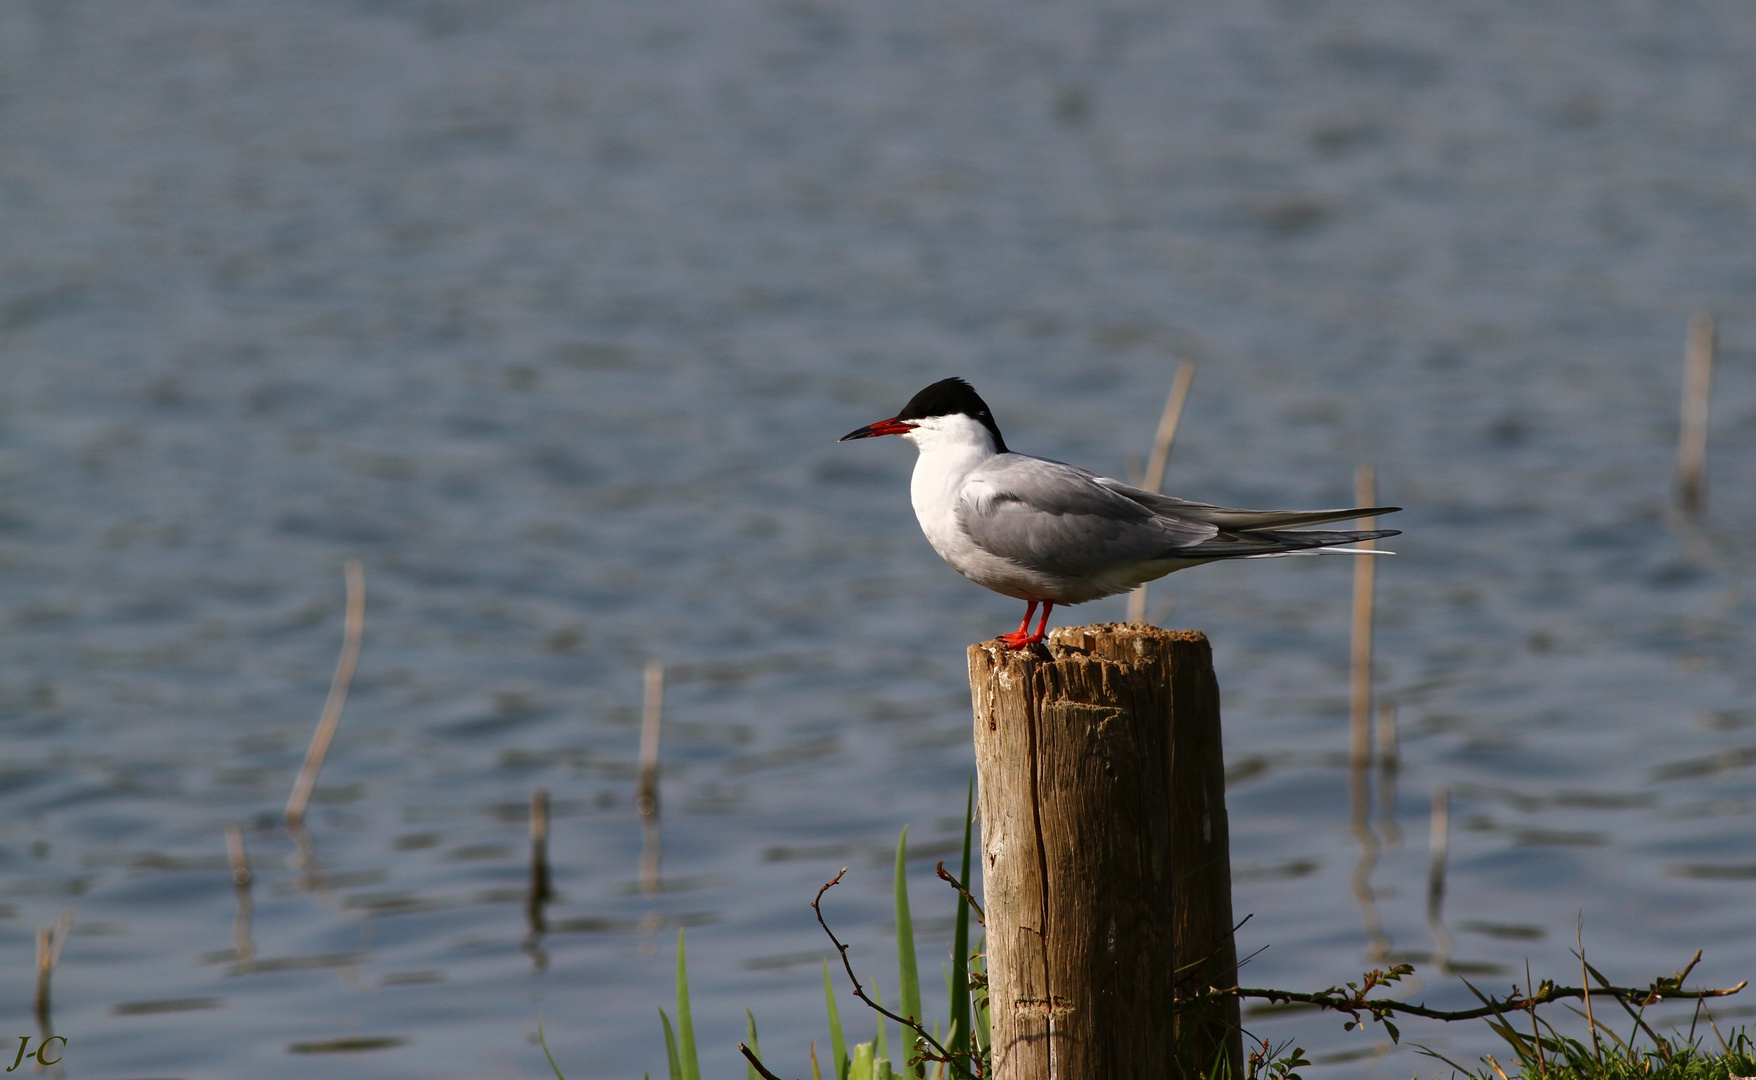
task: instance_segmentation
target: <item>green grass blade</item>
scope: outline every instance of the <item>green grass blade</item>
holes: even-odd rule
[[[970,1003],[968,966],[969,944],[969,905],[960,893],[958,897],[952,956],[949,1025],[952,1041],[948,1048],[954,1053],[968,1051],[968,1033],[970,1029]],[[972,774],[969,781],[959,883],[967,891],[970,886],[974,778]]]
[[[850,1063],[844,1038],[838,1009],[830,980],[828,967],[826,959],[823,964],[824,985],[831,1040],[831,1068],[835,1080],[849,1080]]]
[[[751,1052],[760,1060],[761,1055],[759,1047],[757,1029],[752,1012],[747,1007],[746,1011],[747,1021],[747,1037],[746,1042]],[[761,1080],[753,1064],[746,1061],[747,1080]]]
[[[870,1043],[862,1043],[855,1046],[849,1073],[848,1080],[874,1080],[874,1045]]]
[[[989,1009],[990,1002],[985,995],[980,1005],[972,1004],[973,1014],[972,1034],[976,1040],[976,1049],[983,1054],[988,1053],[991,1048],[991,1037]],[[976,971],[983,975],[987,974],[985,954],[986,943],[984,934],[978,943],[977,950],[983,956],[976,961]]]
[[[540,1045],[555,1075],[558,1080],[566,1080],[555,1061],[546,1043],[546,1039],[543,1028],[542,1016],[539,1014],[537,1026]]]
[[[678,1053],[677,1043],[671,1023],[666,1013],[660,1007],[659,1012],[664,1029],[668,1063],[669,1080],[682,1080],[682,1073]]]
[[[908,828],[904,826],[896,850],[894,885],[900,993],[899,1012],[919,1024],[925,1019],[922,1007],[916,953],[906,878],[906,849]],[[915,1045],[917,1038],[914,1033],[905,1029],[899,1033],[902,1040],[903,1051],[900,1056],[904,1061],[913,1056],[907,1049]]]
[[[888,1054],[885,1018],[882,1013],[877,1013],[877,1031],[874,1045],[875,1059],[888,1059]],[[871,989],[872,999],[882,1008],[883,1004],[882,995],[874,979]]]
[[[677,976],[677,993],[679,1061],[681,1068],[681,1080],[701,1080],[701,1076],[693,1028],[687,979],[683,931],[679,930]]]

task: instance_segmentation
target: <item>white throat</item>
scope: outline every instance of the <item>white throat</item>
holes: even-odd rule
[[[914,429],[900,436],[918,446],[919,454],[911,479],[911,501],[919,522],[929,542],[944,556],[961,535],[957,525],[956,512],[959,500],[971,473],[997,454],[992,433],[978,420],[959,414],[914,421]]]

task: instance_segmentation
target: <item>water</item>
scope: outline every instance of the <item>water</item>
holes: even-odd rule
[[[1731,2],[1584,9],[1499,3],[1116,5],[947,3],[147,2],[122,5],[11,4],[0,10],[0,691],[4,1008],[27,1033],[35,929],[75,913],[53,990],[66,1076],[545,1076],[535,1020],[573,1080],[663,1069],[656,1006],[669,1000],[676,930],[687,925],[696,1017],[711,1075],[733,1076],[746,1005],[786,1076],[824,1034],[811,894],[845,863],[825,910],[888,991],[888,851],[908,822],[924,971],[936,971],[951,905],[930,867],[952,851],[971,764],[962,647],[1015,624],[1015,604],[959,580],[923,543],[906,505],[907,447],[832,442],[946,373],[972,378],[1016,447],[1118,473],[1144,454],[1177,361],[1201,364],[1166,486],[1213,502],[1290,507],[1345,504],[1356,464],[1371,460],[1407,534],[1380,568],[1380,693],[1398,706],[1403,758],[1372,879],[1382,952],[1425,957],[1439,947],[1426,922],[1427,814],[1435,787],[1452,794],[1445,930],[1478,986],[1573,974],[1576,922],[1595,963],[1627,981],[1671,971],[1702,947],[1705,984],[1755,974],[1751,552],[1756,385],[1750,378],[1756,20]],[[1349,565],[1337,558],[1203,568],[1157,586],[1169,622],[1211,634],[1225,697],[1236,892],[1248,983],[1302,989],[1356,978],[1373,947],[1356,896],[1344,753]],[[344,559],[366,566],[366,651],[310,817],[320,872],[300,877],[277,821],[339,649]],[[1684,321],[1700,307],[1722,313],[1709,518],[1696,535],[1667,519]],[[633,788],[642,666],[668,664],[662,893],[640,893]],[[552,933],[525,948],[525,805],[538,785],[554,796]],[[1382,1037],[1312,1017],[1251,1019],[1325,1062],[1382,1051]],[[239,820],[256,870],[252,970],[237,965],[223,829]],[[1448,1071],[1406,1049],[1309,1070],[1312,1075],[1394,1077]],[[1484,1027],[1408,1023],[1407,1036],[1467,1061],[1495,1044]],[[1468,992],[1427,965],[1418,997],[1461,1006]],[[1120,597],[1067,613],[1081,622],[1121,617]]]

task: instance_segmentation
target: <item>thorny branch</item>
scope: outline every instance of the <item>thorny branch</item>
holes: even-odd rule
[[[985,927],[985,912],[965,887],[945,869],[944,862],[940,861],[937,865],[937,876],[951,885],[962,897],[968,904],[972,910],[978,923]]]
[[[754,1069],[766,1080],[782,1080],[782,1078],[768,1070],[749,1047],[740,1041],[738,1048]]]
[[[1624,1005],[1644,1008],[1665,999],[1703,999],[1734,995],[1746,987],[1747,979],[1731,987],[1686,990],[1680,985],[1699,959],[1699,954],[1680,972],[1656,979],[1647,987],[1620,987],[1611,985],[1596,970],[1591,973],[1601,984],[1595,989],[1556,986],[1550,979],[1539,982],[1534,993],[1526,994],[1514,986],[1510,995],[1502,1000],[1476,992],[1483,1004],[1473,1009],[1442,1010],[1385,998],[1369,998],[1370,990],[1396,982],[1414,971],[1412,964],[1398,964],[1386,971],[1374,970],[1364,973],[1362,981],[1311,993],[1240,987],[1207,990],[1188,999],[1197,1002],[1229,997],[1260,999],[1279,1004],[1300,1003],[1350,1015],[1349,1029],[1362,1022],[1362,1013],[1385,1026],[1395,1041],[1400,1035],[1388,1018],[1395,1013],[1445,1021],[1460,1021],[1502,1016],[1505,1012],[1528,1011],[1534,1016],[1536,1007],[1560,1000],[1585,998],[1587,993],[1614,998]]]
[[[1702,958],[1699,950],[1686,966],[1672,975],[1656,978],[1646,987],[1617,987],[1581,957],[1582,965],[1599,987],[1559,987],[1551,980],[1542,980],[1532,993],[1521,992],[1515,984],[1506,999],[1485,995],[1465,979],[1465,984],[1483,1004],[1479,1008],[1443,1010],[1382,997],[1368,997],[1372,990],[1395,983],[1414,972],[1413,964],[1397,964],[1387,970],[1374,969],[1363,974],[1361,980],[1311,993],[1248,987],[1213,988],[1180,997],[1180,1005],[1195,1005],[1229,997],[1264,1000],[1276,1004],[1304,1004],[1349,1015],[1348,1031],[1364,1023],[1363,1014],[1384,1026],[1395,1042],[1401,1039],[1391,1015],[1408,1015],[1449,1022],[1494,1018],[1503,1020],[1506,1012],[1529,1012],[1535,1022],[1537,1007],[1566,999],[1589,999],[1594,994],[1611,997],[1645,1027],[1634,1008],[1644,1009],[1663,1000],[1701,1000],[1739,994],[1748,984],[1748,979],[1726,988],[1686,990],[1681,985]],[[966,1058],[972,1076],[982,1077],[980,1061],[975,1055],[953,1055],[915,1020],[889,1011],[866,994],[847,957],[848,946],[839,940],[825,920],[819,904],[829,889],[840,883],[847,871],[845,867],[821,887],[810,904],[819,924],[835,946],[858,999],[875,1011],[914,1032],[929,1049],[908,1064],[926,1061],[952,1063],[955,1058]],[[965,888],[939,862],[937,873],[968,902],[983,926],[986,914]],[[742,1043],[739,1048],[766,1080],[779,1080]]]
[[[923,1051],[919,1060],[952,1063],[953,1055],[924,1028],[917,1019],[901,1016],[886,1009],[867,995],[847,957],[848,946],[840,941],[829,927],[821,912],[820,901],[825,893],[840,882],[848,870],[845,866],[829,881],[822,886],[811,904],[817,920],[836,948],[852,984],[855,996],[869,1007],[913,1032],[926,1044],[931,1047],[931,1051]],[[970,1061],[972,1074],[980,1076],[980,1067],[971,1056]]]

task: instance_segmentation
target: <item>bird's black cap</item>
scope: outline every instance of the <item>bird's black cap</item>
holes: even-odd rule
[[[906,421],[962,414],[980,422],[991,432],[997,452],[1008,452],[1003,438],[986,403],[967,381],[957,377],[951,377],[931,384],[914,395],[897,415],[895,419]]]

